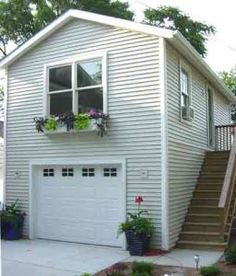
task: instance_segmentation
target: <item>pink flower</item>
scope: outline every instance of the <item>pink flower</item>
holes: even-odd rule
[[[95,109],[91,109],[89,112],[90,117],[91,116],[95,116],[97,113]]]
[[[135,199],[135,203],[138,203],[139,205],[144,201],[142,196],[136,196]]]

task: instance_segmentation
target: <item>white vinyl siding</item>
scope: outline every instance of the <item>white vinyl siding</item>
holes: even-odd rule
[[[134,197],[141,194],[144,198],[143,208],[148,209],[156,227],[153,241],[153,245],[160,246],[161,232],[161,155],[160,126],[159,39],[152,36],[80,20],[74,20],[70,22],[10,66],[8,79],[7,148],[7,170],[6,174],[7,184],[6,193],[7,201],[11,202],[19,198],[24,210],[28,213],[29,181],[29,159],[66,158],[127,158],[126,192],[127,208],[128,212],[135,208]],[[35,131],[33,117],[44,116],[44,65],[56,62],[78,55],[91,53],[95,51],[107,51],[108,93],[108,110],[111,120],[111,127],[106,137],[100,138],[94,133],[83,133],[76,135],[56,136],[50,137]],[[143,179],[139,176],[142,169],[148,170],[148,177]],[[28,217],[26,217],[25,232],[28,236]],[[15,177],[15,171],[19,171],[19,177]]]
[[[184,58],[175,49],[168,44],[167,49],[167,95],[168,117],[167,123],[168,125],[168,174],[169,196],[169,248],[173,247],[176,242],[183,223],[192,194],[195,187],[205,152],[208,148],[208,131],[207,127],[208,123],[206,79],[189,64],[191,68],[192,80],[192,106],[194,110],[194,118],[190,125],[181,121],[179,116],[180,112],[179,81],[179,62]],[[229,102],[214,89],[214,119],[216,125],[230,123]]]

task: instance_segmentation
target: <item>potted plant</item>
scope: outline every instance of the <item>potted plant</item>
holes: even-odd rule
[[[153,223],[152,222],[150,218],[142,216],[145,214],[147,215],[149,213],[145,210],[140,210],[140,207],[143,201],[143,197],[142,196],[138,196],[136,197],[135,198],[135,202],[138,206],[137,208],[137,212],[133,213],[128,213],[128,217],[126,221],[125,222],[120,224],[119,229],[119,233],[125,233],[127,242],[127,248],[130,254],[131,255],[142,256],[147,250],[149,246],[150,239],[153,233],[154,229]]]
[[[25,214],[21,211],[18,208],[18,201],[17,199],[14,203],[7,205],[3,206],[3,208],[0,212],[2,238],[6,240],[16,240],[21,238],[22,237],[24,218]]]

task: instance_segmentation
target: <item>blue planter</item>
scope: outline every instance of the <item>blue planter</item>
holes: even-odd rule
[[[127,243],[127,248],[131,256],[143,256],[146,251],[148,250],[150,239],[150,237],[145,234],[135,234],[134,231],[130,230],[129,230],[125,232]]]
[[[23,226],[24,220],[24,216],[22,215],[16,215],[12,216],[10,215],[6,215],[6,216],[2,218],[1,225],[1,234],[3,239],[8,240],[17,240],[22,238]]]

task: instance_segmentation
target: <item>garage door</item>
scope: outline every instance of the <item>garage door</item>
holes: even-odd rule
[[[118,166],[90,166],[44,166],[38,168],[36,184],[37,190],[37,234],[38,238],[102,245],[121,246],[121,240],[117,238],[117,231],[119,223],[123,220],[123,193],[121,177],[121,168]]]

